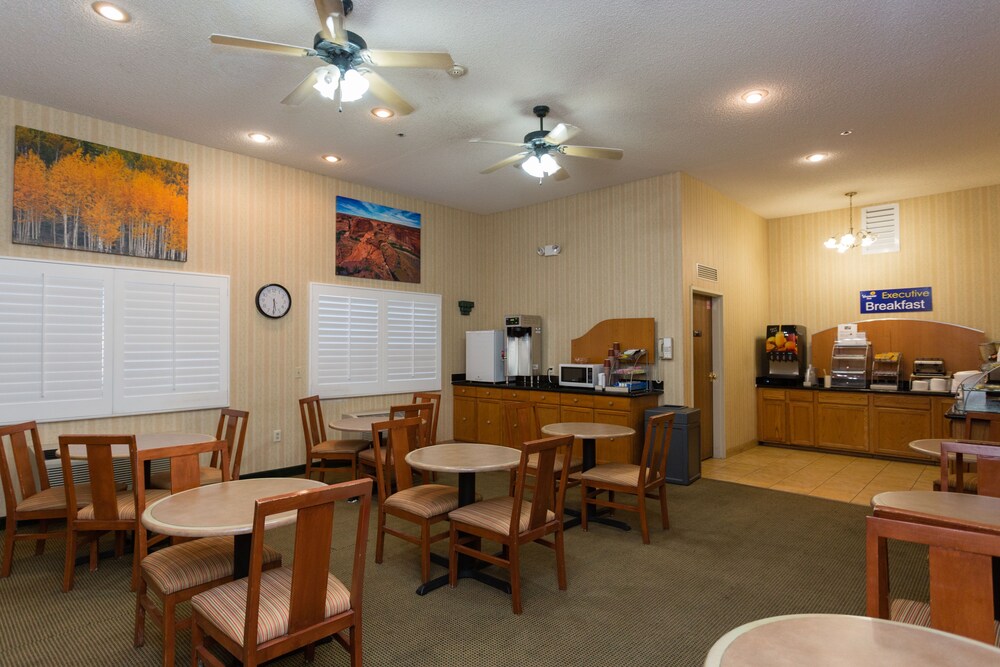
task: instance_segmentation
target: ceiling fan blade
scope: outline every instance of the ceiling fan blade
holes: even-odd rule
[[[581,131],[578,127],[562,123],[558,123],[544,138],[544,142],[559,145],[567,141]]]
[[[519,147],[526,147],[525,143],[507,142],[503,141],[487,140],[478,138],[474,138],[469,140],[470,143],[477,143],[492,144],[508,146]]]
[[[314,91],[313,87],[316,82],[316,78],[319,72],[325,69],[325,67],[319,67],[307,75],[293,91],[282,100],[282,104],[295,106],[301,104],[307,100]]]
[[[399,115],[408,115],[414,111],[414,107],[404,100],[401,96],[386,80],[376,73],[369,70],[357,69],[369,81],[369,90],[373,95],[381,100],[394,110]]]
[[[440,69],[446,70],[452,67],[454,63],[451,55],[446,52],[391,51],[376,49],[367,49],[363,56],[370,63],[379,67],[398,67]]]
[[[345,13],[342,0],[315,0],[315,4],[322,27],[320,31],[324,39],[332,43],[343,45],[349,43],[343,23]]]
[[[218,34],[212,34],[210,38],[211,42],[217,44],[265,50],[287,55],[300,56],[313,56],[318,53],[310,48],[265,41]]]
[[[567,180],[570,176],[566,168],[560,165],[560,169],[553,174],[552,173],[552,178],[557,181]]]
[[[527,150],[509,157],[479,172],[482,174],[489,174],[509,165],[513,164],[523,159],[531,153]]]
[[[559,152],[570,156],[590,158],[599,158],[619,160],[623,157],[624,151],[620,149],[597,147],[564,145],[559,147]]]

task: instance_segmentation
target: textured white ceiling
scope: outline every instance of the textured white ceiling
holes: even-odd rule
[[[587,0],[358,0],[345,25],[377,49],[446,50],[470,72],[457,80],[440,71],[381,68],[380,73],[416,107],[414,114],[384,122],[370,117],[371,100],[345,104],[343,113],[318,97],[294,109],[279,103],[319,61],[209,44],[210,33],[221,33],[310,47],[319,26],[312,0],[121,0],[134,19],[124,26],[107,22],[90,11],[90,0],[0,0],[0,94],[7,95],[479,213],[500,211],[678,170],[687,172],[767,218],[845,207],[843,192],[857,190],[856,206],[1000,182],[1000,3],[995,0],[620,0],[612,3]],[[572,178],[540,184],[515,167],[482,176],[477,172],[516,151],[502,146],[467,143],[475,137],[517,142],[538,124],[530,109],[538,103],[553,107],[545,128],[564,121],[584,130],[569,143],[624,148],[621,162],[560,157]],[[748,109],[738,95],[755,87],[771,91],[765,103]],[[249,143],[245,134],[256,129],[276,139],[264,146]],[[832,157],[818,165],[804,164],[802,157],[818,150]],[[318,159],[325,152],[343,157],[335,167]]]

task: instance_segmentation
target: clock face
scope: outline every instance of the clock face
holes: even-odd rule
[[[290,309],[291,303],[291,298],[287,289],[278,284],[269,284],[260,288],[257,293],[256,298],[256,307],[261,314],[267,317],[275,319],[280,318],[287,314]]]

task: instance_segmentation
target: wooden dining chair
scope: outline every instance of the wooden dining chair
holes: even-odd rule
[[[329,440],[326,436],[325,422],[319,396],[315,395],[298,400],[306,449],[306,466],[305,477],[309,480],[314,472],[320,473],[320,480],[326,482],[326,473],[337,469],[329,464],[333,462],[346,462],[350,469],[350,478],[355,479],[358,475],[358,453],[368,448],[370,444],[364,439]]]
[[[246,579],[230,582],[201,593],[192,598],[193,622],[192,640],[194,660],[216,667],[225,665],[205,645],[209,637],[248,667],[252,667],[304,647],[306,659],[312,661],[317,641],[331,636],[349,652],[351,667],[362,667],[362,600],[371,498],[371,479],[361,479],[257,500],[255,507],[249,575]],[[359,497],[351,581],[349,588],[330,572],[335,503]],[[265,521],[270,516],[287,511],[296,511],[293,565],[264,571],[263,564]]]
[[[412,399],[412,404],[426,403],[430,403],[433,407],[428,425],[428,431],[426,435],[426,445],[432,445],[437,444],[438,421],[439,417],[442,397],[440,393],[434,392],[414,392]]]
[[[406,454],[420,446],[423,423],[420,417],[383,421],[372,425],[373,437],[377,460],[386,461],[377,468],[377,482],[379,498],[376,540],[375,563],[382,564],[385,534],[389,534],[419,546],[421,550],[421,582],[430,580],[431,544],[448,537],[448,530],[431,535],[431,527],[437,523],[447,521],[448,512],[458,507],[458,491],[456,487],[433,483],[417,484],[412,469],[405,460]],[[389,515],[419,526],[419,535],[414,535],[386,524]],[[378,432],[387,431],[386,443],[387,453],[383,455]]]
[[[963,440],[965,441],[942,441],[940,447],[940,477],[938,489],[946,491],[960,490],[987,496],[1000,497],[1000,443],[994,442]],[[973,476],[965,472],[965,455],[976,456],[975,485],[969,485],[966,477]],[[953,462],[954,474],[950,470],[950,462]]]
[[[221,408],[215,436],[215,440],[223,440],[227,443],[230,465],[229,475],[228,479],[233,480],[239,479],[239,475],[248,422],[249,412],[227,408]],[[217,452],[212,455],[208,465],[199,467],[200,476],[199,481],[200,485],[219,483],[223,480],[221,461],[221,454]],[[171,480],[169,472],[159,472],[151,475],[150,488],[170,489]]]
[[[137,579],[134,647],[142,647],[145,641],[145,622],[148,616],[161,628],[163,640],[162,658],[164,667],[174,666],[176,631],[191,626],[190,616],[177,619],[177,606],[199,593],[232,580],[234,567],[234,536],[212,536],[189,540],[172,538],[173,544],[149,553],[149,547],[164,540],[166,536],[151,537],[138,518],[135,529],[135,555]],[[228,441],[220,439],[216,441],[138,451],[132,468],[137,510],[140,518],[148,503],[142,474],[146,461],[166,458],[170,461],[170,493],[174,494],[200,486],[203,479],[198,457],[208,454],[219,458],[220,482],[229,482]],[[282,553],[265,545],[263,552],[263,568],[281,567]]]
[[[522,450],[525,442],[536,440],[542,437],[534,404],[525,401],[503,403],[503,427],[507,446]],[[582,459],[570,457],[570,473],[580,472],[582,468]],[[510,474],[508,494],[513,495],[518,469],[511,469]],[[562,461],[557,458],[556,462],[555,477],[557,484],[560,478]],[[536,466],[536,460],[529,460],[528,467],[528,474],[533,477]],[[580,483],[576,480],[568,477],[568,484],[574,486]]]
[[[558,586],[561,591],[567,589],[563,533],[563,511],[573,436],[565,435],[524,442],[513,495],[480,501],[450,511],[449,586],[456,587],[458,579],[458,554],[464,554],[509,570],[513,613],[522,614],[520,575],[521,547],[533,541],[555,550]],[[483,539],[502,544],[502,554],[495,555],[482,548]],[[529,500],[526,479],[532,475],[536,481]],[[558,460],[561,472],[559,482],[554,478]],[[529,469],[532,457],[536,461],[532,473]],[[545,538],[554,533],[554,539]]]
[[[432,444],[430,425],[433,418],[433,402],[416,402],[412,404],[391,406],[389,410],[389,420],[397,419],[420,418],[419,442],[418,446],[427,446]],[[376,460],[376,452],[374,445],[358,453],[358,475],[369,477],[378,484]],[[390,456],[390,448],[384,446],[379,449],[380,463],[384,465],[386,456]],[[373,431],[372,442],[383,439]],[[393,480],[391,466],[388,479]]]
[[[646,498],[659,497],[663,530],[669,529],[669,522],[666,495],[666,466],[669,450],[674,412],[654,416],[647,424],[644,444],[639,464],[610,463],[597,465],[591,469],[572,475],[582,483],[582,499],[581,524],[584,531],[588,530],[588,506],[593,505],[636,512],[639,516],[643,544],[650,544]],[[635,495],[638,499],[635,505],[615,501],[615,493]],[[599,494],[607,492],[608,498],[602,498]]]
[[[135,495],[133,490],[123,490],[115,483],[112,450],[113,446],[127,447],[130,459],[134,461],[136,454],[135,435],[59,435],[60,458],[64,475],[67,512],[66,527],[67,534],[63,584],[63,592],[73,589],[76,555],[78,547],[85,544],[90,546],[89,570],[97,570],[99,540],[102,534],[113,531],[116,535],[116,556],[122,555],[125,533],[134,530],[137,518]],[[73,480],[72,465],[69,448],[74,445],[85,449],[89,480],[90,504],[80,507],[81,491]],[[165,496],[168,491],[150,489],[145,496],[148,503]]]
[[[4,533],[3,557],[0,577],[7,577],[11,574],[15,542],[35,540],[35,555],[41,555],[44,551],[46,540],[53,537],[65,537],[64,529],[49,532],[49,521],[65,521],[67,517],[65,488],[50,486],[42,448],[35,421],[0,427],[0,480],[2,484],[7,515]],[[90,485],[77,485],[76,490],[76,501],[79,507],[90,505]],[[35,530],[19,531],[18,523],[38,522]],[[37,482],[32,469],[37,470]]]
[[[868,516],[866,520],[866,614],[870,617],[926,626],[1000,646],[1000,623],[995,620],[992,559],[1000,556],[1000,535],[972,531],[892,518]],[[891,598],[889,583],[888,543],[890,539],[929,546],[930,602]]]

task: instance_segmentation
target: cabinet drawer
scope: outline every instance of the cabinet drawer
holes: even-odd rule
[[[529,400],[533,402],[548,403],[558,405],[560,394],[556,392],[529,392]]]
[[[630,399],[623,397],[599,396],[594,396],[593,401],[594,407],[599,409],[621,411],[628,412],[631,408]]]
[[[758,391],[760,397],[769,400],[785,400],[787,391],[779,389],[773,389],[759,388]]]
[[[590,408],[594,407],[594,397],[589,395],[575,394],[560,394],[560,404],[566,406],[570,406]]]
[[[830,393],[819,393],[816,397],[818,403],[823,404],[829,404],[863,406],[867,406],[868,402],[868,395],[859,393],[832,392]]]
[[[502,389],[490,387],[490,388],[479,387],[481,388],[477,388],[476,396],[479,398],[495,399],[499,400],[501,396]]]
[[[527,401],[531,400],[531,395],[533,392],[521,389],[503,389],[501,393],[502,400],[509,401]]]
[[[788,401],[793,402],[813,403],[815,392],[808,390],[789,390],[787,393],[787,397]]]
[[[931,397],[919,396],[899,396],[893,395],[885,396],[876,394],[873,398],[873,405],[876,407],[885,407],[926,411],[930,410],[931,404]]]
[[[453,395],[456,397],[476,397],[476,388],[469,386],[453,386]]]

